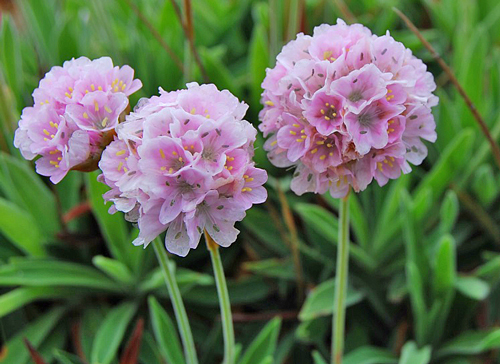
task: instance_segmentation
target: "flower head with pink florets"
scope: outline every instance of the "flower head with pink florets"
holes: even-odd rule
[[[128,66],[115,67],[109,57],[103,57],[92,61],[84,57],[65,62],[62,67],[53,67],[40,82],[39,87],[33,91],[34,105],[24,109],[16,131],[14,143],[26,159],[34,159],[37,155],[36,167],[39,174],[49,176],[53,183],[58,183],[71,169],[88,170],[96,169],[98,160],[103,149],[113,138],[114,131],[129,103],[128,96],[142,87],[141,81],[134,78],[134,70]]]
[[[167,93],[160,89],[160,96],[141,100],[136,108],[117,129],[117,137],[104,151],[99,166],[103,173],[99,178],[112,189],[103,196],[114,203],[110,212],[118,210],[126,213],[127,219],[137,222],[140,232],[133,244],[147,246],[155,237],[166,231],[165,245],[170,252],[182,256],[197,247],[201,235],[205,230],[220,246],[228,246],[236,240],[238,230],[233,226],[245,216],[245,211],[255,204],[264,202],[268,195],[263,186],[267,179],[266,171],[256,168],[252,160],[256,129],[243,118],[248,107],[226,90],[220,91],[213,85],[200,85],[192,83],[187,85],[187,89]]]
[[[418,166],[426,156],[427,150],[421,139],[436,141],[435,124],[431,109],[439,100],[433,93],[435,85],[432,75],[426,71],[426,66],[400,43],[395,41],[388,33],[380,37],[372,34],[369,29],[359,24],[347,25],[339,19],[336,25],[322,25],[315,28],[313,36],[298,34],[297,39],[288,43],[277,57],[276,67],[268,70],[262,85],[264,89],[262,96],[263,109],[260,114],[260,129],[268,138],[265,148],[272,163],[280,167],[296,166],[291,185],[292,190],[299,195],[306,192],[322,193],[329,191],[333,197],[343,197],[348,193],[350,185],[356,192],[364,190],[374,177],[380,185],[411,171],[410,163]]]

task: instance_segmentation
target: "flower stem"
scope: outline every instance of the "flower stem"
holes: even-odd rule
[[[217,288],[220,306],[223,331],[224,341],[224,359],[223,364],[234,364],[235,360],[235,341],[234,332],[231,309],[228,291],[222,263],[219,251],[218,246],[208,233],[209,232],[205,231],[205,238],[207,246],[211,256]]]
[[[193,338],[186,311],[182,299],[180,291],[175,278],[175,275],[170,268],[168,264],[168,256],[166,252],[161,239],[158,237],[153,240],[153,246],[162,270],[167,288],[170,296],[184,348],[184,355],[188,364],[198,364],[197,356]]]
[[[348,195],[341,200],[339,212],[339,228],[336,272],[335,287],[333,323],[332,340],[332,353],[331,364],[342,364],[344,345],[345,317],[345,305],[347,290],[348,274],[349,252],[349,218]]]

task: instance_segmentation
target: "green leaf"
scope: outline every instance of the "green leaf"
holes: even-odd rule
[[[54,260],[43,260],[22,258],[13,260],[7,265],[0,266],[0,285],[56,286],[65,286],[84,287],[100,289],[104,289],[117,292],[122,292],[122,290],[116,282],[110,279],[95,269],[80,264],[65,262]]]
[[[334,300],[335,280],[331,279],[324,282],[317,286],[308,296],[299,314],[299,319],[303,321],[306,320],[310,320],[318,317],[330,315],[334,312]],[[355,290],[350,286],[348,286],[346,298],[346,307],[349,307],[363,301],[364,295],[362,292]]]
[[[428,188],[432,191],[434,199],[440,196],[440,195],[453,179],[463,169],[464,165],[463,161],[468,159],[471,149],[475,134],[471,129],[463,129],[446,147],[446,148],[440,155],[438,163],[434,165],[431,171],[427,173],[419,185],[414,194],[416,200],[421,200],[420,195],[425,193]]]
[[[27,304],[37,300],[51,298],[63,298],[68,296],[70,292],[74,294],[74,291],[50,287],[30,287],[24,288],[17,288],[6,293],[0,296],[0,318],[1,318],[21,307]]]
[[[192,285],[205,286],[210,286],[216,284],[213,276],[206,274],[197,272],[184,268],[177,268],[174,263],[170,261],[171,268],[175,271],[176,280],[179,286],[188,286]],[[165,289],[165,283],[162,270],[158,267],[151,272],[140,282],[139,289],[142,292],[148,292],[157,289]]]
[[[110,277],[118,281],[126,284],[130,284],[134,282],[134,278],[128,267],[121,262],[117,260],[99,255],[92,259],[93,264],[100,269]]]
[[[459,205],[458,198],[456,194],[453,190],[448,190],[446,194],[441,206],[440,213],[440,233],[449,233],[455,224],[458,217],[459,209]]]
[[[261,84],[266,74],[265,71],[268,64],[269,55],[268,48],[266,31],[264,25],[260,24],[256,24],[253,29],[249,45],[249,53],[248,57],[249,61],[249,72],[252,101],[252,105],[259,105],[260,95],[262,92]]]
[[[36,223],[31,215],[14,204],[0,197],[0,231],[16,246],[28,254],[35,256],[45,256],[46,254],[42,244],[42,235]]]
[[[388,350],[369,346],[365,346],[356,349],[346,355],[344,359],[343,364],[393,364],[397,363],[397,358]]]
[[[403,346],[399,364],[429,364],[431,357],[431,346],[426,346],[419,350],[414,342],[410,341]]]
[[[57,359],[57,360],[59,364],[82,364],[82,363],[81,359],[77,356],[75,355],[62,350],[56,349],[54,351],[54,358]]]
[[[136,304],[128,302],[126,302],[114,308],[107,314],[105,319],[97,331],[91,353],[91,363],[107,364],[111,363],[114,359],[121,342],[124,336],[125,331],[137,308]]]
[[[296,280],[293,263],[290,259],[285,260],[277,259],[266,259],[253,262],[244,262],[244,269],[256,274],[269,277],[286,279],[289,280]]]
[[[39,318],[17,334],[5,344],[0,352],[6,353],[5,357],[1,360],[1,364],[24,364],[28,362],[29,358],[29,353],[23,341],[26,337],[36,350],[52,330],[59,322],[65,312],[65,308],[55,308],[50,311]]]
[[[473,355],[494,349],[500,348],[500,329],[496,328],[488,331],[469,331],[462,334],[444,345],[437,353],[438,358],[451,355]]]
[[[93,213],[97,221],[108,247],[112,253],[113,257],[122,262],[126,263],[130,269],[134,269],[130,255],[143,253],[138,248],[134,248],[129,240],[129,235],[124,218],[122,213],[109,214],[108,211],[110,204],[105,204],[102,195],[110,189],[107,186],[97,181],[98,172],[95,172],[87,174],[86,183]]]
[[[415,325],[415,335],[419,343],[424,342],[424,338],[427,328],[427,312],[424,297],[423,285],[421,277],[415,264],[411,261],[406,264],[407,284],[409,290],[411,305],[414,317]]]
[[[4,14],[2,20],[1,39],[1,47],[2,51],[0,57],[7,81],[14,95],[18,95],[20,90],[21,82],[21,77],[23,76],[22,67],[22,59],[19,44],[20,44],[18,35],[16,30],[12,23],[12,19]]]
[[[182,349],[176,329],[166,311],[163,309],[154,296],[149,296],[148,298],[150,317],[151,315],[151,322],[157,345],[159,348],[162,354],[168,363],[177,364],[185,363]]]
[[[328,243],[337,244],[338,238],[338,219],[332,213],[321,207],[316,205],[304,203],[297,203],[294,208],[305,222],[307,227],[309,227],[322,236]],[[357,245],[353,244],[350,244],[350,255],[358,262],[367,268],[371,269],[376,267],[376,263],[370,255],[369,255]]]
[[[444,235],[438,243],[438,249],[434,271],[434,288],[437,295],[442,295],[453,289],[456,278],[456,268],[455,241],[451,235]]]
[[[47,240],[51,240],[54,235],[58,232],[60,227],[56,205],[54,196],[50,190],[27,164],[14,157],[0,152],[0,190],[2,190],[8,199],[24,210],[30,213],[41,231],[46,235]]]
[[[312,355],[314,362],[314,364],[328,364],[326,360],[324,360],[324,359],[318,351],[313,351]]]
[[[276,317],[267,324],[253,341],[245,352],[242,358],[239,362],[239,364],[247,364],[260,363],[268,358],[268,356],[273,355],[276,349],[277,341],[281,326],[281,319]]]
[[[228,281],[229,296],[233,305],[249,303],[264,299],[269,295],[271,287],[264,278],[256,276],[253,276],[235,281]],[[190,302],[205,306],[218,307],[219,303],[218,297],[216,291],[215,286],[213,285],[201,286],[183,293],[184,302]]]
[[[487,298],[490,292],[490,288],[488,284],[482,280],[478,278],[472,277],[458,277],[455,283],[456,289],[464,295],[475,300],[481,301]]]

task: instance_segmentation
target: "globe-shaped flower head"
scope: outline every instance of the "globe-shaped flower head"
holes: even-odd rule
[[[129,66],[115,67],[109,56],[90,61],[86,56],[65,62],[62,67],[53,67],[40,82],[39,87],[33,91],[34,106],[24,108],[14,142],[26,159],[34,159],[37,155],[36,167],[38,174],[49,176],[53,183],[58,183],[72,168],[84,171],[96,169],[101,152],[111,140],[120,117],[129,104],[128,96],[142,87],[141,80],[133,79],[134,71]]]
[[[313,36],[298,34],[297,38],[284,46],[273,69],[268,69],[263,85],[262,101],[264,108],[260,114],[261,123],[259,127],[268,138],[265,148],[272,163],[280,167],[296,166],[291,185],[292,190],[299,195],[308,192],[322,193],[329,191],[334,198],[346,196],[350,185],[356,192],[364,190],[374,177],[380,185],[411,171],[410,163],[418,166],[426,156],[427,150],[421,139],[434,142],[436,138],[435,123],[430,108],[437,104],[438,98],[431,93],[436,89],[433,77],[426,69],[425,65],[400,43],[395,41],[388,33],[384,36],[372,35],[370,30],[359,24],[347,25],[340,19],[336,25],[322,25],[315,28]]]
[[[267,196],[266,190],[262,186],[268,178],[266,172],[255,167],[252,160],[256,129],[243,118],[248,107],[226,90],[220,91],[213,85],[200,85],[191,82],[187,89],[168,93],[160,89],[160,96],[141,100],[138,106],[117,129],[117,137],[104,151],[99,166],[102,171],[101,180],[112,188],[103,197],[114,202],[111,212],[118,210],[124,212],[129,220],[137,221],[140,233],[134,244],[146,246],[156,237],[166,230],[165,247],[172,253],[183,256],[196,247],[205,229],[220,246],[228,246],[236,240],[238,231],[233,225],[245,216],[245,211],[254,204],[264,202]]]

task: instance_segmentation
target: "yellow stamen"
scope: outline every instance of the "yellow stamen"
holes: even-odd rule
[[[60,151],[56,150],[52,150],[54,151],[50,151],[49,154],[53,154],[51,155],[56,154]]]
[[[126,87],[126,84],[123,84],[121,88],[122,91],[124,91]]]
[[[66,97],[71,98],[71,95],[67,92],[65,93]]]
[[[322,109],[320,110],[321,114],[323,114],[324,116],[325,112],[323,109]]]
[[[161,171],[165,171],[166,169],[165,165],[164,167],[163,165],[160,169]]]
[[[312,150],[311,153],[311,154],[315,154],[318,150],[318,148],[316,148]]]
[[[324,160],[326,157],[326,155],[321,155],[320,158],[320,160]]]
[[[121,150],[117,152],[116,151],[116,156],[120,156],[125,154],[127,152],[125,150]]]
[[[305,140],[303,139],[296,139],[296,142],[302,142]]]
[[[93,84],[90,85],[92,91],[95,91],[95,85]]]
[[[255,179],[253,178],[245,178],[245,181],[247,182],[251,182]]]
[[[322,145],[326,143],[323,141],[319,141],[315,143],[318,145]]]
[[[119,162],[117,169],[119,171],[120,171],[123,165],[123,162]]]
[[[73,92],[73,88],[71,87],[70,87],[67,89],[71,92]]]
[[[330,121],[328,120],[332,120],[327,116],[323,117],[326,119],[324,120]]]
[[[62,160],[62,157],[58,157],[57,160],[60,161]]]
[[[302,135],[301,137],[302,139],[306,139],[308,137],[306,135]]]
[[[89,118],[88,114],[85,112],[84,111],[83,116],[86,120],[87,119]]]
[[[98,86],[98,90],[101,91],[103,91],[103,88],[100,86]]]
[[[172,152],[172,153],[174,156],[179,154],[175,151]]]
[[[99,111],[99,106],[97,102],[98,101],[94,101],[95,109],[96,112]]]
[[[271,146],[273,146],[277,144],[277,140],[276,140],[272,142],[271,141]]]
[[[103,126],[101,127],[106,127],[108,120],[109,120],[108,117],[105,117],[102,121],[101,125]]]
[[[378,169],[379,169],[381,173],[383,170],[383,164],[381,162],[377,162]]]
[[[190,113],[194,115],[196,112],[196,108],[193,107],[190,112]]]
[[[177,159],[181,162],[183,162],[183,158],[181,157],[180,157]]]
[[[166,157],[163,150],[161,149],[159,149],[159,151],[161,158],[165,159]]]
[[[169,168],[169,172],[170,174],[173,173],[173,168],[171,168],[173,167]]]
[[[266,103],[265,104],[269,106],[274,106],[274,103],[272,101],[268,100],[264,102]]]
[[[107,105],[104,107],[106,112],[111,113],[112,113],[112,111]]]
[[[113,90],[114,92],[118,92],[119,91],[118,86],[115,86]]]
[[[45,129],[43,129],[43,133],[48,136],[51,134]]]
[[[297,135],[297,133],[296,132],[291,130],[290,133],[292,135]]]
[[[233,168],[233,166],[230,166],[226,168],[229,170],[230,172]]]
[[[57,165],[59,163],[56,161],[50,161],[49,163],[53,165]]]

